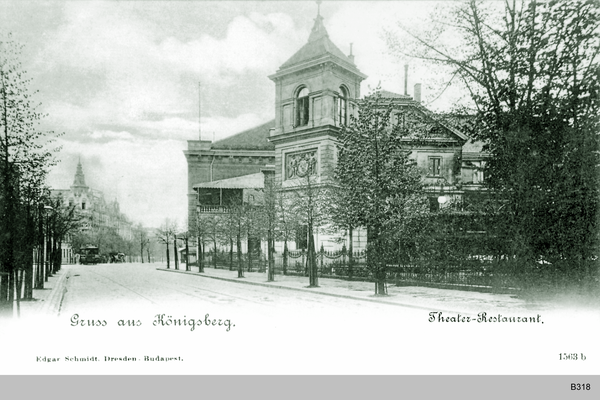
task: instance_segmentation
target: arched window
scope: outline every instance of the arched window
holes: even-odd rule
[[[304,86],[298,93],[296,99],[296,126],[303,126],[308,124],[309,116],[309,104],[308,89]]]
[[[345,87],[342,86],[338,89],[340,89],[338,100],[338,120],[340,125],[346,125],[347,123],[347,103],[348,93]]]

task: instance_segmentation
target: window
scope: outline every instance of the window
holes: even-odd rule
[[[430,176],[441,176],[441,157],[429,157],[429,171],[428,171]]]
[[[308,124],[309,116],[309,104],[308,89],[305,87],[298,92],[296,103],[296,126],[303,126]]]
[[[338,106],[338,120],[340,125],[346,125],[347,123],[347,103],[348,93],[346,89],[342,86],[338,89],[340,89],[340,95],[339,93],[337,108]]]
[[[86,203],[84,202],[83,201],[81,206],[83,211],[84,210],[86,209]]]
[[[405,128],[406,127],[405,114],[404,112],[401,112],[396,114],[396,125],[401,128]]]

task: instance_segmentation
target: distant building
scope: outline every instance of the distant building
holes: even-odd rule
[[[306,44],[269,77],[275,84],[275,99],[274,120],[219,141],[189,140],[185,155],[188,167],[188,219],[193,222],[197,213],[223,212],[227,206],[226,197],[235,196],[248,200],[253,191],[262,189],[265,185],[260,173],[267,165],[274,166],[274,180],[285,189],[293,190],[299,176],[314,175],[316,184],[327,184],[332,179],[337,159],[336,137],[341,125],[349,123],[349,115],[356,114],[361,97],[360,84],[367,77],[357,68],[352,54],[346,56],[330,39],[324,25],[322,16],[318,14]],[[382,90],[382,102],[393,104],[394,110],[403,111],[393,113],[393,123],[404,123],[407,114],[419,120],[427,131],[418,145],[411,145],[412,155],[421,171],[430,199],[431,209],[439,207],[438,199],[441,193],[453,199],[459,199],[482,190],[482,168],[485,162],[480,143],[476,143],[460,130],[459,126],[442,121],[421,104],[421,84],[415,85],[413,97],[407,94],[407,81],[405,72],[405,93],[402,95]],[[339,238],[316,233],[316,249],[322,246],[327,250],[334,250],[341,247]],[[353,247],[356,251],[366,246],[366,231],[360,228],[353,236]],[[298,246],[304,241],[300,232]]]
[[[67,206],[76,206],[76,210],[83,218],[82,231],[103,227],[114,229],[120,237],[126,240],[133,240],[133,235],[132,224],[126,216],[120,212],[120,207],[117,200],[107,203],[102,192],[91,188],[86,184],[82,166],[79,160],[77,167],[73,183],[69,189],[58,189],[50,191],[53,197],[61,196]],[[67,242],[65,248],[71,249]],[[72,254],[67,254],[68,258]]]

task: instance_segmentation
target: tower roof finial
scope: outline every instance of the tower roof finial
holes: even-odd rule
[[[320,38],[324,36],[327,36],[327,33],[323,24],[323,18],[320,14],[320,5],[322,2],[321,0],[317,0],[316,2],[318,6],[318,12],[312,29],[309,38],[309,42],[311,42]]]

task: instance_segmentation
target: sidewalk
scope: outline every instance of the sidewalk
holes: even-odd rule
[[[33,289],[33,301],[20,301],[20,311],[21,317],[48,316],[58,316],[62,300],[66,291],[66,283],[69,278],[70,270],[70,265],[62,265],[60,271],[52,276],[48,277],[48,281],[44,283],[44,289]],[[15,302],[13,310],[14,317],[17,317],[17,306]]]
[[[205,278],[224,280],[242,284],[263,286],[281,290],[288,290],[310,292],[316,295],[332,296],[404,307],[435,311],[459,312],[472,314],[476,314],[483,311],[508,314],[522,311],[543,310],[551,308],[550,305],[529,303],[510,294],[498,294],[435,288],[408,286],[399,287],[388,283],[388,296],[374,296],[374,283],[326,278],[319,278],[319,288],[308,288],[308,277],[275,275],[275,282],[267,282],[266,272],[244,272],[245,278],[237,278],[237,271],[231,271],[227,269],[215,269],[211,267],[205,267],[205,273],[197,273],[197,267],[192,267],[192,272],[185,271],[185,264],[182,269],[177,270],[164,268],[156,268],[160,271],[187,274]]]

